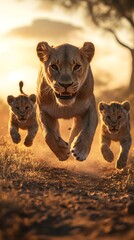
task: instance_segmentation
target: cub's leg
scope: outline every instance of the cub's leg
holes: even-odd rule
[[[103,135],[101,135],[101,145],[100,146],[101,152],[105,160],[109,162],[112,162],[114,158],[114,155],[110,148],[111,140]]]
[[[71,146],[71,150],[73,154],[73,155],[76,159],[77,160],[82,161],[86,159],[90,151],[91,147],[96,128],[97,127],[98,119],[96,108],[95,99],[93,98],[91,106],[84,114],[77,118],[77,122],[75,119],[75,123],[74,130],[72,130],[72,136],[70,136],[70,139],[74,141],[72,143]],[[74,137],[76,135],[75,134],[78,136]],[[81,119],[78,118],[82,117],[81,118]],[[74,140],[72,139],[74,138]]]
[[[121,147],[119,148],[121,149],[120,152],[119,156],[117,160],[116,167],[119,169],[121,169],[125,167],[127,163],[128,154],[130,149],[132,140],[131,141],[131,137],[130,135],[127,137],[128,138],[120,142]]]
[[[40,117],[40,121],[41,127],[43,131],[45,138],[46,141],[51,150],[54,152],[58,159],[62,161],[67,159],[69,157],[70,153],[69,145],[61,138],[59,130],[59,125],[58,120],[51,117],[47,113],[41,112]]]
[[[15,126],[11,124],[10,127],[10,134],[13,142],[17,144],[21,141],[21,137],[18,131],[18,127]]]
[[[33,127],[28,128],[28,133],[25,139],[24,144],[25,146],[30,147],[31,146],[36,135],[38,130],[38,124],[37,123],[33,125],[31,126]]]

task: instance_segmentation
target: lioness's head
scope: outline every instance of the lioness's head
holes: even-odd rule
[[[99,111],[101,115],[103,123],[104,123],[110,133],[118,133],[120,129],[128,120],[128,115],[130,108],[130,103],[127,101],[125,101],[121,103],[117,102],[112,102],[109,104],[108,104],[104,102],[100,102],[99,105]]]
[[[51,46],[46,42],[40,42],[37,46],[37,54],[41,62],[43,63],[44,67],[44,75],[47,82],[53,91],[56,99],[57,103],[64,105],[68,105],[73,103],[79,90],[83,84],[87,76],[89,67],[89,64],[94,54],[95,49],[93,43],[89,42],[85,42],[81,48],[68,44],[58,45],[60,46],[55,47]]]

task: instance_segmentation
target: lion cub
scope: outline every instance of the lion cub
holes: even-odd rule
[[[32,145],[34,137],[35,137],[38,130],[38,124],[36,118],[36,107],[35,109],[36,95],[34,94],[32,94],[29,96],[24,93],[22,89],[23,87],[23,82],[21,81],[20,80],[19,85],[20,90],[21,94],[19,96],[15,97],[11,95],[10,94],[7,98],[7,101],[11,108],[10,115],[9,123],[10,133],[12,139],[14,143],[18,144],[21,140],[21,137],[19,133],[19,128],[25,130],[29,131],[28,132],[24,142],[25,146],[29,147]]]
[[[127,159],[129,150],[131,145],[130,124],[130,115],[129,117],[130,106],[129,102],[125,101],[121,103],[113,101],[108,104],[104,102],[100,102],[99,105],[99,110],[101,118],[101,147],[101,151],[103,156],[106,161],[111,162],[113,161],[114,157],[113,153],[110,148],[111,141],[119,141],[120,145],[120,152],[119,156],[117,160],[116,166],[119,170],[125,167],[127,163]]]

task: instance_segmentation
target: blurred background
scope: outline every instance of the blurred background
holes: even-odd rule
[[[15,95],[19,94],[18,83],[22,79],[25,85],[24,89],[26,93],[36,92],[36,81],[38,73],[39,61],[36,54],[36,47],[39,41],[46,41],[50,44],[55,45],[61,44],[66,42],[81,47],[84,41],[90,41],[94,43],[96,49],[95,56],[91,64],[95,79],[95,92],[98,97],[102,91],[123,87],[127,90],[134,91],[134,28],[133,12],[134,2],[131,0],[104,0],[102,1],[96,0],[34,0],[0,0],[0,67],[0,98],[6,100],[7,95],[11,93]]]
[[[67,0],[1,0],[0,3],[0,117],[0,134],[5,134],[8,125],[9,111],[6,101],[7,95],[12,94],[16,97],[19,93],[19,88],[18,84],[20,80],[24,80],[24,90],[27,94],[36,93],[36,83],[38,72],[40,62],[36,54],[36,47],[39,41],[46,41],[51,45],[56,45],[64,43],[69,43],[81,47],[85,41],[90,41],[94,43],[96,51],[93,59],[91,65],[95,81],[95,92],[97,103],[101,100],[108,102],[114,100],[123,101],[127,99],[131,101],[131,119],[134,119],[134,10],[134,0],[128,0]]]

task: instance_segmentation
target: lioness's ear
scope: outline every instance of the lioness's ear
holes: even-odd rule
[[[34,105],[36,101],[36,95],[35,94],[31,94],[29,97],[29,98],[33,103]]]
[[[7,97],[7,101],[10,106],[12,106],[13,103],[15,99],[15,97],[11,95],[10,95]]]
[[[105,109],[107,108],[107,104],[104,102],[100,102],[98,106],[99,111],[101,112]]]
[[[89,62],[91,61],[93,57],[95,52],[95,48],[93,43],[89,42],[85,42],[83,45],[83,47],[79,49],[84,53],[84,54],[87,58]]]
[[[130,111],[130,103],[128,101],[124,101],[123,103],[122,101],[122,105],[124,109],[128,112]]]
[[[47,60],[51,53],[53,48],[50,46],[49,45],[47,42],[39,42],[36,49],[38,57],[39,57],[40,61],[43,61],[41,62],[46,61],[47,61]]]

